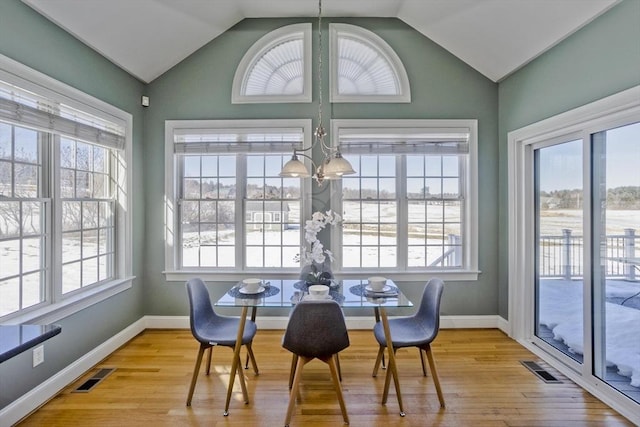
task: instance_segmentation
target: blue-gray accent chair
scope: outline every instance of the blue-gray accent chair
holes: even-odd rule
[[[283,338],[282,346],[293,353],[297,361],[285,422],[285,426],[289,425],[293,412],[304,365],[316,358],[328,364],[341,409],[345,425],[349,424],[349,420],[336,367],[335,356],[350,345],[348,334],[343,312],[339,304],[332,300],[318,300],[316,301],[302,301],[295,306],[290,316],[287,328]]]
[[[217,315],[213,309],[208,291],[203,281],[199,278],[189,279],[186,285],[190,306],[190,325],[193,336],[200,344],[186,405],[190,406],[201,364],[204,351],[208,349],[206,374],[209,376],[213,346],[235,347],[236,343],[240,318]],[[257,364],[252,349],[252,341],[257,331],[256,323],[247,319],[242,338],[242,345],[246,346],[250,358],[256,375],[258,375]],[[245,398],[245,403],[248,403],[246,386],[241,370],[238,374]],[[238,370],[242,369],[238,359]]]
[[[427,376],[426,366],[423,352],[427,356],[440,404],[444,409],[445,403],[430,345],[436,337],[439,331],[439,317],[441,297],[444,289],[444,282],[438,278],[431,278],[425,287],[419,308],[413,316],[392,319],[388,321],[394,352],[399,348],[417,347],[420,353],[423,375]],[[376,339],[379,344],[379,349],[372,376],[376,376],[387,344],[382,323],[378,322],[374,327],[373,331]],[[387,396],[390,382],[391,369],[387,369],[385,383],[384,395]]]

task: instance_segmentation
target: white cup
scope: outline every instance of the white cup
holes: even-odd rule
[[[384,287],[386,284],[386,278],[382,277],[379,277],[375,276],[377,277],[372,277],[368,278],[368,282],[370,287],[373,291],[382,291]]]
[[[261,279],[255,278],[248,278],[242,280],[243,286],[243,288],[247,290],[249,292],[257,292],[259,289],[262,282]]]
[[[325,285],[312,285],[308,287],[309,294],[312,299],[323,299],[327,297],[329,293],[329,287]]]

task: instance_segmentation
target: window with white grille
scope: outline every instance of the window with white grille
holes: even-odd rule
[[[131,130],[131,116],[124,112],[6,58],[0,56],[0,320],[58,319],[58,313],[72,313],[129,287],[131,278],[130,224],[131,218],[128,197],[130,186],[126,173],[131,153],[127,143]]]
[[[477,270],[476,211],[475,161],[476,121],[469,120],[334,120],[333,131],[344,157],[354,166],[356,174],[344,177],[333,184],[336,195],[331,203],[342,212],[344,220],[339,232],[333,237],[339,242],[341,267],[344,272],[366,269],[402,272],[422,271],[461,272]]]
[[[309,145],[311,120],[275,120],[263,121],[241,120],[211,121],[168,121],[166,125],[167,147],[167,168],[175,177],[167,190],[171,206],[176,206],[174,220],[168,224],[170,234],[175,237],[173,245],[167,244],[167,269],[171,274],[191,271],[216,272],[231,275],[249,271],[296,271],[300,269],[299,260],[304,212],[310,198],[310,183],[300,178],[285,178],[279,176],[282,166],[290,159],[294,147],[299,149]]]

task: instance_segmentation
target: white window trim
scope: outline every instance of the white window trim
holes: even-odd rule
[[[360,268],[355,271],[333,271],[338,276],[346,279],[366,277],[372,275],[380,275],[382,270],[387,275],[397,281],[425,281],[432,277],[439,277],[445,280],[458,281],[476,281],[480,272],[478,268],[478,186],[477,119],[445,119],[441,120],[421,119],[389,119],[385,120],[369,119],[333,119],[331,123],[332,135],[339,135],[341,129],[356,128],[373,130],[392,128],[399,129],[404,128],[408,130],[422,128],[456,128],[465,127],[470,130],[469,145],[469,162],[465,185],[467,194],[465,220],[464,225],[466,232],[464,245],[465,249],[465,259],[469,260],[467,268],[463,269],[448,269],[428,270],[424,268],[407,270],[372,268]],[[342,205],[339,182],[331,181],[331,206],[340,211]],[[331,234],[332,244],[341,245],[341,236],[339,230],[333,227]]]
[[[534,341],[531,321],[534,309],[533,254],[533,205],[532,188],[533,172],[530,166],[533,147],[537,144],[569,135],[582,134],[584,138],[603,128],[640,121],[640,85],[508,133],[508,222],[509,238],[508,242],[509,266],[508,278],[509,300],[508,305],[509,335],[585,389],[630,419],[634,419],[633,414],[637,414],[638,405],[611,388],[607,384],[591,373],[591,363],[583,363],[579,372],[540,348]],[[587,341],[590,341],[591,331],[587,330],[584,335]],[[591,321],[588,317],[585,322],[585,328],[590,327]],[[585,341],[585,348],[590,348],[591,344]],[[583,230],[589,234],[589,225]],[[590,306],[588,299],[585,303]]]
[[[277,120],[165,120],[165,214],[164,219],[165,239],[165,268],[164,273],[167,281],[174,281],[183,282],[195,276],[201,277],[203,280],[221,282],[237,281],[247,277],[248,271],[244,271],[239,267],[226,269],[199,268],[177,269],[177,256],[174,237],[178,231],[178,215],[174,214],[177,205],[176,200],[177,189],[176,162],[174,150],[174,132],[179,129],[210,129],[214,128],[233,129],[262,129],[277,128],[281,129],[295,127],[304,129],[304,148],[311,146],[312,132],[312,121],[308,119],[281,119]],[[251,269],[251,274],[258,274],[263,278],[295,278],[299,277],[300,268],[290,269],[285,267],[278,270],[271,269]],[[303,179],[301,186],[301,218],[308,218],[311,213],[311,179]],[[306,158],[302,158],[309,171],[312,169],[310,161]],[[301,232],[301,246],[303,237]]]
[[[312,77],[311,75],[312,57],[311,53],[312,49],[312,28],[310,23],[298,23],[279,28],[267,34],[254,43],[247,51],[241,60],[236,70],[232,85],[232,104],[257,103],[310,103],[312,100]],[[303,93],[298,95],[242,95],[242,89],[246,78],[256,60],[261,58],[264,52],[281,41],[290,38],[293,33],[303,33]]]
[[[132,136],[133,120],[132,115],[90,95],[63,83],[7,57],[0,54],[0,79],[45,96],[51,99],[58,100],[78,109],[100,116],[109,115],[113,120],[123,122],[126,128],[125,147],[122,154],[126,169],[120,177],[124,182],[117,183],[123,191],[118,191],[118,201],[116,247],[116,260],[115,279],[103,284],[89,287],[68,297],[58,295],[55,301],[50,293],[53,288],[47,289],[46,301],[31,309],[27,308],[14,315],[7,315],[1,324],[15,324],[32,322],[45,323],[55,322],[130,288],[134,279],[132,261],[132,223],[133,219],[131,201],[133,182],[131,169],[132,159]]]
[[[329,39],[330,51],[329,61],[330,77],[330,102],[337,103],[410,103],[411,99],[410,84],[408,76],[404,66],[400,58],[387,42],[379,36],[371,31],[355,25],[340,23],[331,23],[329,27],[330,41]],[[372,45],[387,62],[393,71],[400,85],[400,94],[396,95],[341,95],[338,91],[338,68],[339,64],[338,51],[338,42],[340,33],[347,33],[351,36]]]

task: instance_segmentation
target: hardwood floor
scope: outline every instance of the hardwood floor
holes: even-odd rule
[[[431,376],[423,378],[417,349],[398,350],[397,358],[406,416],[400,418],[393,383],[386,406],[380,404],[384,382],[384,370],[375,378],[370,377],[378,348],[371,331],[350,331],[351,346],[340,354],[344,397],[352,426],[600,426],[631,426],[630,422],[541,361],[497,329],[474,329],[470,330],[442,330],[432,346],[447,408],[440,408]],[[147,330],[132,340],[60,393],[44,406],[21,422],[19,426],[237,426],[283,426],[288,400],[288,378],[291,355],[280,346],[283,331],[259,330],[253,345],[260,372],[258,377],[250,370],[246,371],[250,402],[245,406],[237,381],[228,418],[223,413],[232,350],[225,348],[214,349],[211,375],[206,376],[202,368],[190,408],[185,403],[198,347],[188,330]],[[301,399],[296,406],[291,426],[342,426],[342,418],[327,365],[316,360],[304,367],[301,389]],[[564,382],[560,384],[547,384],[521,365],[520,360],[535,360]],[[72,392],[99,368],[112,367],[117,369],[88,393]]]

